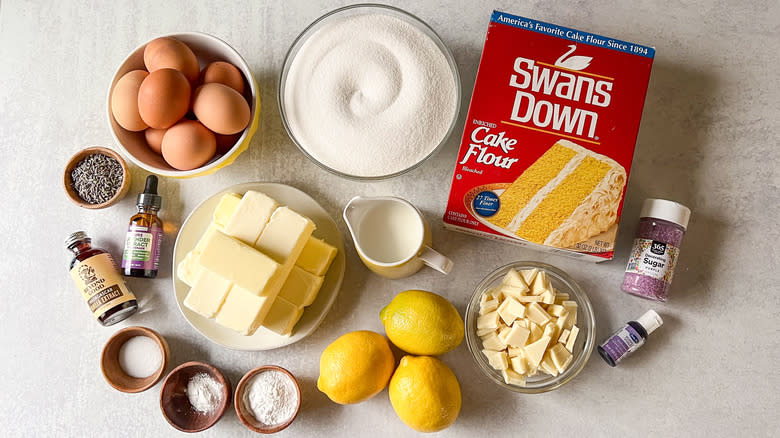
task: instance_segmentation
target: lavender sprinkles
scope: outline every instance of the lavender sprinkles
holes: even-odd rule
[[[71,173],[71,183],[73,188],[81,199],[90,204],[101,204],[109,201],[117,192],[123,183],[124,177],[124,172],[120,163],[115,159],[109,156],[101,154],[93,154],[86,157],[77,164]]]

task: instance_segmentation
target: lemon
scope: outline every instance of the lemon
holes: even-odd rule
[[[464,324],[456,308],[444,298],[434,293],[420,290],[408,290],[398,294],[380,313],[380,317],[383,323],[388,337],[396,346],[410,354],[435,356],[443,354],[455,348],[462,342],[464,335]]]
[[[325,394],[333,401],[340,404],[349,404],[358,403],[368,399],[380,392],[386,387],[393,373],[395,360],[387,339],[380,334],[370,331],[355,331],[343,335],[330,344],[323,352],[320,358],[320,373],[317,383],[318,389]]]
[[[417,357],[405,355],[402,359],[389,384],[389,397],[392,405],[397,415],[406,425],[419,432],[434,432],[442,430],[448,427],[457,419],[462,403],[460,387],[457,379],[453,372],[443,362],[436,358],[424,356]]]

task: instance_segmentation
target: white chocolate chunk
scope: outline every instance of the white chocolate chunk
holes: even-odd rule
[[[504,370],[508,368],[508,361],[506,353],[503,351],[496,351],[485,349],[481,350],[488,360],[490,366],[497,370]]]
[[[537,268],[532,268],[534,269],[520,270],[519,272],[526,284],[529,285],[533,284],[533,282],[538,272],[539,272]]]
[[[507,368],[507,369],[502,370],[502,375],[506,384],[521,386],[525,386],[525,378],[511,369]]]
[[[547,324],[544,328],[542,336],[548,336],[552,339],[557,339],[558,337],[559,332],[555,324]]]
[[[523,302],[531,303],[532,302],[540,302],[543,300],[543,296],[531,295],[522,295],[524,296],[515,297],[518,301]]]
[[[569,317],[564,327],[570,329],[572,325],[577,324],[577,314],[578,306],[575,301],[565,301],[561,304],[566,310],[569,314]]]
[[[501,318],[507,325],[511,325],[515,320],[524,317],[526,312],[526,307],[510,295],[500,305],[497,310]]]
[[[551,318],[550,316],[538,303],[534,302],[527,305],[526,309],[528,317],[531,321],[535,322],[538,326],[543,326],[550,322]]]
[[[556,367],[551,358],[549,349],[545,354],[539,367],[542,371],[554,377],[558,375],[558,371]]]
[[[577,338],[579,332],[579,328],[575,324],[572,328],[565,345],[566,349],[570,352],[573,352],[574,344]]]
[[[494,299],[490,299],[490,300],[485,301],[480,304],[480,308],[479,315],[484,315],[493,311],[497,309],[499,305],[498,300]]]
[[[548,290],[552,289],[549,279],[545,271],[539,271],[536,276],[531,287],[531,293],[534,295],[539,295]]]
[[[497,330],[490,328],[485,328],[483,329],[477,329],[476,333],[478,337],[482,338],[492,332],[494,332]]]
[[[490,328],[491,329],[497,329],[499,322],[499,315],[497,311],[493,311],[478,317],[477,322],[477,328],[480,329]]]
[[[561,304],[565,301],[568,301],[570,297],[568,293],[563,293],[557,292],[556,295],[555,304]]]
[[[524,375],[528,372],[528,368],[524,355],[518,355],[510,358],[510,363],[513,370],[518,373]]]
[[[564,329],[561,334],[558,340],[559,343],[567,344],[566,343],[570,333],[570,330]]]
[[[529,330],[518,325],[513,325],[509,330],[507,334],[503,339],[506,344],[513,347],[524,347],[530,335],[530,330]]]
[[[535,342],[524,347],[524,352],[526,359],[528,363],[531,368],[537,368],[542,359],[543,356],[551,339],[552,338],[544,336]]]
[[[494,333],[489,334],[482,338],[482,342],[483,348],[490,350],[501,350],[506,348],[506,344],[500,340],[500,338]]]
[[[530,327],[529,326],[530,335],[529,340],[526,342],[531,343],[535,342],[541,338],[543,333],[543,329],[539,327],[536,323],[532,322],[529,323]]]
[[[519,289],[523,289],[527,292],[529,289],[528,285],[517,271],[511,268],[504,277],[502,281],[502,285],[514,287]]]
[[[550,290],[547,290],[543,292],[539,295],[542,297],[542,303],[550,305],[550,304],[554,304],[555,298],[554,292]]]
[[[511,346],[507,348],[507,353],[510,358],[516,357],[518,356],[522,356],[522,348],[518,347],[511,347]]]
[[[550,356],[554,365],[558,372],[563,372],[567,368],[573,357],[571,353],[561,344],[555,344],[549,351],[548,353]]]
[[[546,310],[549,315],[559,317],[564,311],[565,310],[563,306],[557,304],[553,304],[548,306]]]

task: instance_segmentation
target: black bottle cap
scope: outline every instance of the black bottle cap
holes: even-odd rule
[[[157,193],[158,178],[154,175],[149,175],[146,180],[144,192],[138,195],[137,200],[137,206],[147,208],[157,211],[161,208],[162,198]]]

